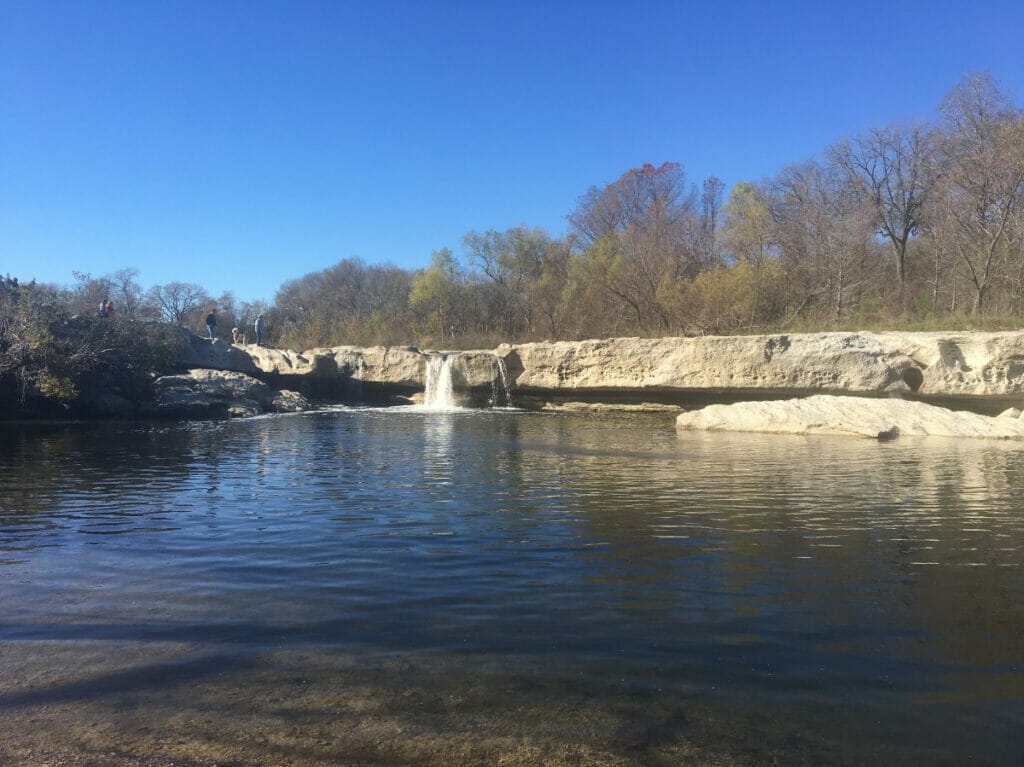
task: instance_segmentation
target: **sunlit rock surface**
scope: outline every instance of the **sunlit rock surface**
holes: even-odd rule
[[[194,369],[202,368],[243,373],[251,375],[260,372],[247,347],[235,346],[220,340],[212,340],[195,335],[183,329],[180,329],[185,342],[180,362],[183,366]]]
[[[311,405],[299,394],[289,391],[276,391],[266,384],[250,376],[235,372],[204,369],[194,369],[185,374],[166,376],[157,379],[154,384],[155,406],[158,413],[200,418],[211,416],[226,415],[232,417],[244,417],[276,412],[297,412],[311,409]]]
[[[1002,396],[1024,392],[1024,332],[905,333],[886,332],[882,333],[862,333],[863,337],[873,340],[890,352],[908,356],[922,375],[918,393],[925,395],[956,396]]]
[[[655,339],[625,338],[571,342],[532,343],[500,348],[515,376],[516,386],[537,389],[581,389],[780,390],[800,390],[842,392],[899,392],[912,390],[915,376],[904,373],[915,365],[907,355],[860,334],[844,333]]]
[[[424,388],[430,355],[442,354],[450,359],[454,389],[488,390],[503,385],[512,393],[628,393],[643,402],[644,392],[683,394],[695,392],[724,392],[756,397],[758,393],[789,394],[908,394],[929,398],[955,397],[1008,398],[1024,393],[1024,333],[877,333],[859,332],[658,339],[624,338],[500,345],[496,350],[434,352],[409,346],[375,347],[343,346],[297,351],[214,342],[189,334],[182,363],[189,367],[236,371],[270,380],[275,376],[325,381],[358,381],[385,387]]]
[[[676,419],[677,429],[687,430],[758,432],[808,435],[817,434],[861,436],[877,439],[890,439],[902,436],[930,436],[1010,439],[1024,439],[1024,422],[1012,417],[990,417],[967,412],[954,411],[924,403],[886,398],[872,398],[828,395],[817,395],[801,399],[734,403],[730,405],[711,405],[695,411],[681,413]]]

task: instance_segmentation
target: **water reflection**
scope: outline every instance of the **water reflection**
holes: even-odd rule
[[[78,643],[77,668],[94,669],[102,695],[129,695],[143,677],[118,666],[127,646],[149,646],[163,658],[151,671],[158,683],[210,668],[203,658],[234,657],[228,677],[205,687],[228,730],[264,713],[257,695],[237,722],[224,706],[231,687],[276,697],[315,664],[324,681],[345,680],[393,701],[398,689],[444,691],[441,710],[464,711],[454,700],[473,700],[491,729],[500,721],[523,738],[542,711],[573,709],[584,691],[595,719],[575,724],[609,749],[591,763],[649,763],[655,753],[680,756],[687,742],[706,760],[759,761],[829,754],[833,762],[933,757],[936,743],[957,762],[969,757],[998,762],[1018,753],[1024,695],[1024,580],[1020,505],[1024,450],[1011,443],[930,439],[880,443],[850,439],[675,433],[670,418],[487,412],[425,414],[354,409],[333,413],[189,426],[98,425],[45,431],[11,430],[0,449],[0,644],[13,687],[0,695],[0,705],[33,717],[46,701],[87,699],[83,689],[39,669],[54,643]],[[713,750],[738,721],[751,732],[735,750]],[[548,730],[528,761],[571,736]],[[329,714],[302,713],[309,728],[331,729]],[[441,741],[459,729],[451,718],[432,725]],[[377,681],[351,672],[355,657],[378,672]],[[396,656],[412,665],[399,680],[386,663]],[[515,690],[517,720],[500,700],[505,688]],[[32,691],[39,674],[51,681],[54,696]],[[721,728],[683,726],[696,712]],[[788,745],[776,732],[780,721],[799,737]],[[484,678],[505,685],[487,699]]]
[[[454,430],[453,419],[459,416],[453,413],[432,413],[423,418],[424,438],[424,456],[425,478],[430,481],[446,484],[452,481],[454,470],[452,445]]]

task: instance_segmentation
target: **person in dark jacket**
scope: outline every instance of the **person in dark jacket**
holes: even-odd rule
[[[210,339],[214,341],[217,322],[216,319],[215,309],[211,309],[206,318],[206,324]]]

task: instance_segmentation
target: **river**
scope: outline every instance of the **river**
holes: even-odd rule
[[[335,765],[1021,764],[1024,752],[1024,445],[934,438],[892,441],[676,432],[671,415],[530,413],[510,410],[430,411],[414,408],[336,410],[229,422],[4,426],[0,465],[0,764]]]

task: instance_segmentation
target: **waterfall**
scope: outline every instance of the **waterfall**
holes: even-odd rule
[[[362,387],[364,375],[364,360],[362,356],[358,356],[355,373],[349,377],[348,388],[349,398],[357,402],[362,402]]]
[[[505,363],[504,358],[499,355],[495,354],[495,358],[498,370],[498,376],[494,383],[494,393],[493,400],[495,405],[498,405],[500,400],[498,396],[497,385],[500,382],[502,389],[501,393],[504,399],[504,403],[506,407],[512,407],[512,397],[507,367]]]
[[[425,395],[422,406],[431,409],[452,409],[457,407],[454,399],[451,370],[452,357],[448,355],[436,354],[431,354],[427,362]]]

